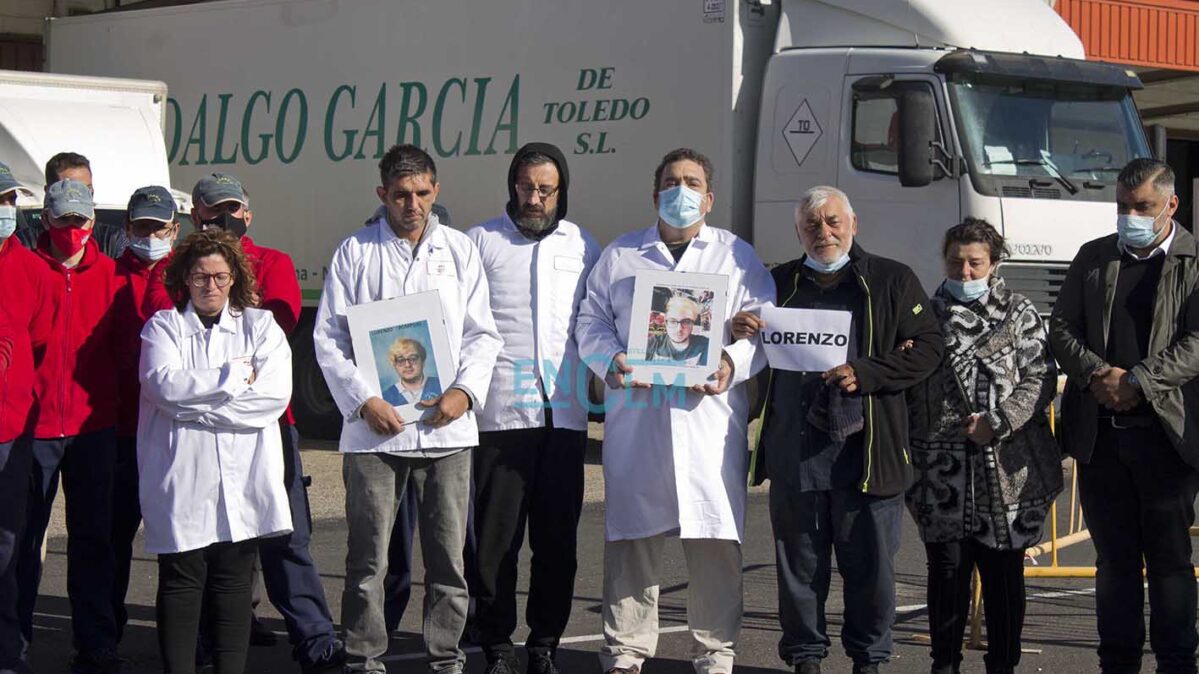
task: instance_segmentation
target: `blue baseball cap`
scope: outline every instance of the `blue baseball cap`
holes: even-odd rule
[[[135,191],[129,201],[127,208],[127,216],[130,221],[146,219],[158,221],[164,223],[172,223],[176,218],[176,205],[173,197],[166,188],[159,186],[146,186]]]
[[[48,188],[45,198],[45,207],[53,218],[60,218],[70,215],[78,215],[90,220],[95,218],[94,204],[91,192],[84,183],[70,179],[66,179],[54,183]]]
[[[231,201],[235,201],[244,205],[248,205],[248,201],[241,183],[231,175],[223,173],[214,173],[199,180],[193,189],[192,196],[194,202],[210,207]]]
[[[6,194],[13,191],[20,191],[29,194],[33,193],[21,183],[15,179],[9,167],[5,163],[0,163],[0,195]]]

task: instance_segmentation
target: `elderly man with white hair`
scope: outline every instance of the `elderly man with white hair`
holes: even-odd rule
[[[834,552],[844,584],[844,624],[841,640],[856,674],[874,673],[892,653],[891,626],[895,611],[894,558],[899,545],[904,493],[914,479],[908,455],[908,415],[904,391],[928,376],[941,360],[944,344],[926,295],[914,273],[902,263],[869,254],[853,242],[859,224],[846,195],[836,188],[821,186],[807,190],[796,211],[796,230],[805,254],[772,270],[780,307],[829,310],[851,314],[846,362],[825,372],[771,371],[754,465],[756,482],[770,477],[770,509],[775,541],[781,627],[780,657],[801,674],[818,674],[829,647],[824,615]],[[733,318],[734,337],[752,337],[765,326],[759,315],[742,311]]]

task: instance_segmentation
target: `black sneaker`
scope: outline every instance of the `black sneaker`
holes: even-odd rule
[[[867,664],[854,663],[852,671],[853,674],[878,674],[879,670],[879,667],[877,663],[865,663]]]
[[[528,666],[526,670],[526,674],[560,674],[560,673],[551,655],[547,653],[536,653],[529,656]]]
[[[117,656],[113,651],[101,651],[87,654],[77,654],[73,659],[70,666],[70,674],[131,674],[127,661]]]
[[[795,674],[821,674],[821,661],[818,659],[808,659],[795,664]]]
[[[301,674],[342,674],[345,669],[346,655],[343,642],[337,641],[330,652],[319,660],[307,663],[301,663]]]
[[[484,674],[516,674],[516,670],[512,662],[504,658],[499,658],[488,663],[487,667],[484,671]]]
[[[256,647],[270,647],[276,645],[278,641],[278,636],[268,627],[255,616],[253,616],[251,623],[250,645]]]

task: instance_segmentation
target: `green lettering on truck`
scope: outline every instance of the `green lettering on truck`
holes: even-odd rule
[[[187,158],[193,145],[198,147],[197,165],[207,165],[206,148],[206,105],[207,97],[205,93],[201,98],[191,129],[188,136],[179,165],[184,166],[192,164]]]
[[[333,149],[334,119],[341,94],[349,93],[350,109],[354,108],[356,104],[356,88],[350,85],[344,84],[336,88],[330,98],[325,117],[324,130],[324,145],[326,153],[329,159],[335,162],[343,160],[353,152],[353,143],[358,131],[351,129],[344,130],[345,141],[342,151],[338,152]]]
[[[444,108],[447,96],[451,87],[456,85],[461,91],[462,102],[465,103],[466,99],[467,84],[465,79],[459,78],[450,78],[443,84],[434,106],[432,121],[433,126],[432,135],[433,148],[440,157],[450,157],[458,154],[462,135],[460,130],[457,134],[453,145],[448,151],[443,143],[442,130],[442,124],[444,116]]]
[[[241,138],[242,156],[247,164],[255,165],[261,162],[268,156],[271,137],[270,133],[259,133],[260,144],[258,153],[252,156],[250,150],[251,125],[256,104],[259,99],[265,99],[266,111],[269,115],[271,104],[271,93],[263,90],[256,90],[248,99],[242,121]]]
[[[306,97],[302,90],[294,88],[286,93],[280,105],[277,117],[275,133],[275,143],[276,155],[281,162],[285,164],[292,163],[299,155],[303,147],[307,132],[308,108]],[[285,152],[283,146],[283,137],[289,112],[293,98],[298,100],[299,115],[296,130],[295,140],[289,154]]]
[[[396,139],[396,144],[410,143],[417,146],[421,146],[421,130],[418,118],[424,113],[427,102],[427,92],[422,82],[402,82],[400,84],[403,94],[401,109]],[[413,92],[417,93],[415,107],[415,111],[410,104],[413,100]],[[409,126],[412,130],[412,135],[408,136],[405,131]]]
[[[368,121],[355,155],[355,159],[362,159],[366,156],[363,151],[368,138],[374,137],[376,141],[376,147],[373,156],[376,160],[384,155],[384,126],[386,114],[386,96],[387,88],[385,82],[380,87]]]

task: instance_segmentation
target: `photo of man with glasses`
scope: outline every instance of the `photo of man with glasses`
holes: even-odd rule
[[[392,405],[401,406],[435,398],[443,393],[438,376],[427,376],[425,369],[427,354],[425,347],[417,340],[405,337],[396,340],[389,349],[388,357],[398,378],[396,383],[384,391],[383,399]]]
[[[684,293],[672,294],[665,307],[665,333],[651,334],[647,342],[646,361],[665,360],[688,366],[706,366],[708,347],[708,337],[692,333],[701,322],[702,311],[699,302]]]

